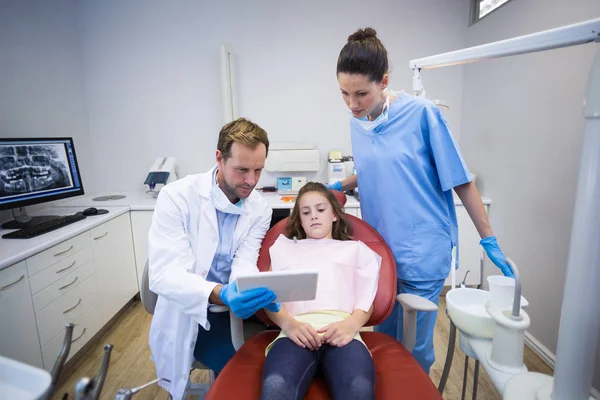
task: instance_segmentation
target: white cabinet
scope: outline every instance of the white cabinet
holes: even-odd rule
[[[138,291],[138,286],[131,225],[129,212],[95,226],[90,224],[87,230],[30,256],[21,262],[0,270],[0,355],[42,368],[51,369],[64,339],[64,326],[68,321],[75,324],[69,358],[76,354]],[[76,224],[62,229],[76,229]]]
[[[130,211],[135,255],[135,259],[137,271],[139,287],[141,287],[141,279],[143,275],[143,270],[148,258],[148,236],[152,221],[153,211]]]
[[[103,324],[112,318],[138,291],[138,283],[136,271],[131,226],[129,212],[92,229],[91,234],[92,244],[101,312]]]
[[[100,305],[97,303],[72,322],[75,324],[71,342],[71,346],[67,360],[73,357],[101,328],[103,324],[100,315]],[[42,352],[45,370],[51,371],[64,340],[64,329],[63,332],[42,348]]]
[[[25,260],[24,261],[0,271],[0,355],[39,367],[43,367],[31,294]]]

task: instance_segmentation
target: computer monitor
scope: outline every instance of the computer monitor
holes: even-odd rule
[[[40,224],[57,216],[30,217],[24,210],[26,206],[82,195],[84,191],[78,166],[72,138],[0,138],[0,210],[13,209],[14,220],[1,225],[4,229],[15,229]]]

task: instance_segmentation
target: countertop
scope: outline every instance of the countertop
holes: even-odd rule
[[[127,207],[111,207],[108,214],[93,216],[89,216],[85,219],[76,222],[61,228],[30,239],[6,239],[0,238],[0,270],[15,264],[51,247],[80,234],[110,220],[130,211]],[[53,207],[40,210],[31,215],[70,215],[80,211],[80,207]],[[0,229],[0,236],[13,230]]]

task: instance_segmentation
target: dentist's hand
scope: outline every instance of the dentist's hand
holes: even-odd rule
[[[481,240],[480,243],[484,248],[488,256],[492,261],[502,272],[505,276],[509,277],[514,278],[512,270],[505,260],[506,258],[497,243],[497,240],[495,236],[490,236]]]
[[[240,293],[237,286],[237,282],[235,281],[231,284],[222,285],[219,295],[220,298],[227,307],[239,318],[246,319],[252,316],[257,311],[270,305],[275,300],[276,296],[271,290],[264,288],[257,288],[246,291]]]
[[[342,192],[343,190],[342,184],[341,181],[338,181],[332,184],[328,184],[324,185],[329,189],[332,190],[336,190]]]
[[[275,313],[279,312],[281,308],[281,304],[278,302],[276,303],[274,302],[265,307],[267,311]]]

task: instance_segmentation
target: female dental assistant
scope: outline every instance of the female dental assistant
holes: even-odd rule
[[[513,274],[493,234],[478,191],[441,112],[431,101],[406,94],[393,95],[385,90],[389,84],[387,51],[376,35],[375,29],[367,28],[351,35],[340,53],[337,64],[337,77],[342,96],[352,115],[350,119],[353,157],[357,174],[329,187],[338,190],[350,190],[359,187],[362,217],[382,235],[394,254],[397,266],[398,293],[412,293],[427,298],[437,304],[444,282],[450,271],[452,248],[457,245],[458,231],[452,189],[458,194],[482,238],[481,243],[491,260],[509,277]],[[437,313],[417,313],[417,341],[413,354],[427,373],[434,361],[433,334]],[[397,303],[388,320],[374,329],[402,340],[402,307]]]

